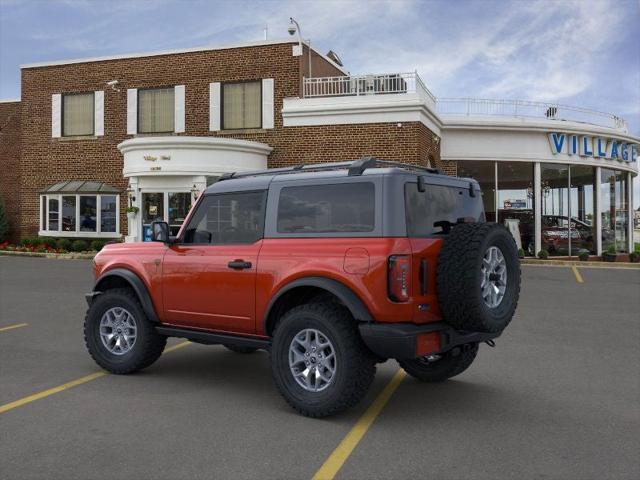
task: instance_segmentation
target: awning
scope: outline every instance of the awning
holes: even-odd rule
[[[72,194],[87,194],[91,193],[96,194],[117,194],[121,192],[121,190],[102,182],[90,181],[81,181],[74,180],[70,181],[62,182],[53,185],[41,191],[42,194],[52,193],[63,194],[67,193]]]

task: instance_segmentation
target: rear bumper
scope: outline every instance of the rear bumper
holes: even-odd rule
[[[389,324],[373,323],[363,323],[359,325],[360,333],[366,345],[377,355],[383,358],[414,358],[418,356],[416,352],[417,337],[421,334],[438,332],[440,340],[440,350],[429,353],[435,354],[444,353],[459,345],[483,342],[497,338],[501,333],[472,332],[456,330],[443,322],[436,322],[431,324],[419,325],[404,323]]]

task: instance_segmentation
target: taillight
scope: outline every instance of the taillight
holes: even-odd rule
[[[388,262],[388,295],[391,300],[397,302],[404,302],[409,299],[411,283],[410,258],[408,255],[394,255],[389,257]]]

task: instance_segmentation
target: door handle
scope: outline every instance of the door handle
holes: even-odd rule
[[[248,269],[252,267],[252,263],[239,259],[235,259],[237,260],[231,261],[227,264],[229,268],[236,270]]]

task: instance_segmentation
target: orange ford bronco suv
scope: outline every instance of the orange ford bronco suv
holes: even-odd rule
[[[176,238],[170,237],[166,222],[152,223],[153,242],[107,245],[95,258],[95,286],[87,296],[89,306],[84,326],[87,349],[98,364],[111,373],[128,374],[149,366],[162,354],[168,337],[179,337],[203,344],[220,344],[235,352],[247,354],[261,348],[270,351],[273,380],[285,400],[300,413],[314,417],[332,415],[360,402],[372,382],[378,362],[394,359],[411,375],[425,382],[441,382],[466,370],[475,359],[480,343],[492,344],[512,319],[519,298],[520,268],[514,238],[503,226],[485,222],[481,193],[477,181],[446,176],[431,169],[366,158],[353,162],[303,166],[226,175],[201,194]]]

